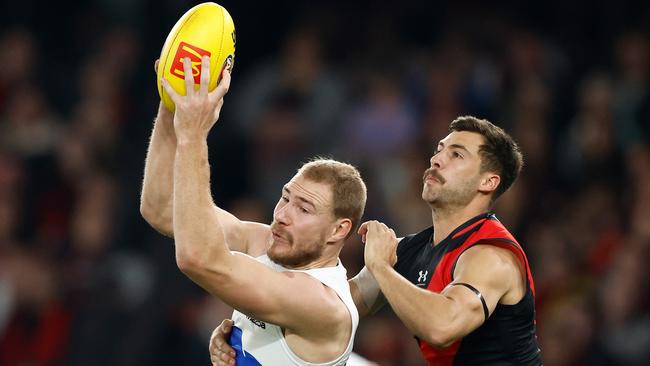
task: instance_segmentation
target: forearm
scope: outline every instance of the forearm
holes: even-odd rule
[[[144,219],[156,229],[165,235],[173,236],[172,220],[173,210],[173,169],[177,142],[173,127],[173,115],[161,103],[153,128],[145,162],[143,185],[141,195],[140,211]]]
[[[210,170],[208,162],[208,149],[206,140],[193,140],[191,141],[179,141],[176,151],[176,156],[174,166],[174,184],[173,227],[176,245],[176,257],[178,265],[184,272],[192,277],[190,273],[203,270],[208,264],[213,268],[231,254],[226,245],[223,231],[218,214],[214,207],[210,190]]]
[[[455,336],[453,327],[456,316],[456,310],[452,299],[440,294],[416,287],[388,265],[374,267],[372,272],[379,285],[382,292],[396,314],[404,324],[415,336],[428,343],[440,346],[449,343]]]
[[[386,300],[380,290],[379,285],[368,268],[364,266],[359,273],[348,281],[351,293],[360,317],[364,317],[368,315],[373,314],[386,304]]]

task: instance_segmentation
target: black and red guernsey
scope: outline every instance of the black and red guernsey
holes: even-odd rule
[[[464,251],[475,245],[492,245],[508,249],[517,255],[526,270],[527,280],[527,291],[521,301],[513,305],[498,304],[488,319],[478,328],[447,348],[440,349],[418,340],[420,349],[429,366],[463,366],[470,365],[497,366],[516,365],[523,366],[542,365],[539,348],[536,337],[534,299],[535,293],[533,280],[525,253],[514,238],[492,213],[485,213],[471,219],[457,228],[446,238],[437,245],[432,244],[433,228],[431,227],[419,233],[408,236],[401,240],[397,249],[398,260],[394,269],[416,286],[438,293],[453,281],[454,268],[459,257]],[[426,315],[421,318],[426,322]]]

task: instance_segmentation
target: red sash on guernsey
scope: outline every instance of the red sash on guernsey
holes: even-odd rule
[[[454,268],[459,257],[464,251],[475,245],[492,245],[511,250],[520,260],[526,269],[528,284],[534,296],[535,292],[533,279],[529,267],[527,258],[523,250],[516,240],[498,220],[494,219],[484,218],[472,224],[455,234],[452,238],[456,238],[481,225],[481,227],[475,232],[461,245],[443,256],[437,266],[426,289],[439,293],[448,285],[453,281],[453,274]],[[419,341],[420,349],[429,366],[452,366],[462,340],[458,340],[448,347],[443,349],[436,348],[422,341]]]

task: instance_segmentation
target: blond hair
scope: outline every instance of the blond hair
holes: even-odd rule
[[[355,232],[359,226],[365,208],[367,196],[367,192],[365,184],[358,170],[352,165],[331,159],[317,157],[303,165],[298,171],[299,174],[308,179],[317,183],[326,183],[332,187],[333,199],[333,212],[336,218],[347,218],[351,220],[352,224],[352,228],[348,234],[348,236]]]

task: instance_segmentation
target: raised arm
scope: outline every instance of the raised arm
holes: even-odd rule
[[[368,233],[365,254],[366,264],[378,282],[381,290],[397,315],[411,332],[425,342],[440,347],[446,347],[479,327],[485,320],[482,302],[474,292],[465,286],[447,286],[440,294],[419,288],[398,274],[393,268],[396,240],[393,233],[385,225],[375,222],[368,226]],[[485,245],[479,245],[469,249],[459,257],[454,272],[454,283],[466,283],[478,290],[482,294],[488,309],[488,316],[493,312],[498,302],[507,296],[512,299],[520,298],[524,295],[522,273],[517,259],[513,253],[506,249]]]
[[[164,235],[174,237],[173,223],[174,165],[177,147],[177,140],[173,122],[174,116],[161,101],[152,131],[146,158],[140,206],[141,215],[152,227]],[[219,217],[230,249],[254,255],[258,255],[263,252],[263,244],[258,243],[257,239],[264,236],[268,230],[268,226],[263,224],[241,221],[228,212],[213,204],[213,209]]]
[[[153,126],[146,157],[143,183],[141,195],[140,210],[142,217],[155,229],[164,235],[173,237],[172,221],[173,199],[173,167],[176,150],[176,137],[173,125],[173,114],[161,102],[158,109],[158,113]]]
[[[173,224],[176,246],[176,260],[179,267],[189,278],[228,304],[249,315],[299,332],[308,330],[316,334],[324,333],[331,334],[332,328],[340,327],[343,316],[348,316],[347,311],[333,291],[305,273],[285,272],[276,272],[247,255],[231,252],[226,242],[221,215],[214,208],[210,190],[210,168],[208,162],[207,134],[217,119],[230,82],[230,76],[227,71],[222,73],[223,79],[214,91],[208,93],[209,61],[205,57],[202,62],[200,90],[194,92],[189,61],[185,61],[187,95],[181,98],[165,81],[163,85],[176,104],[174,124],[178,142],[174,166],[174,193]],[[267,230],[267,236],[258,238],[270,244],[271,233]],[[296,296],[300,296],[300,301],[296,301]]]
[[[143,183],[141,194],[140,209],[141,214],[147,223],[162,234],[173,238],[173,172],[177,143],[173,122],[174,114],[166,108],[161,100],[153,127],[146,156]],[[159,60],[154,62],[154,70],[158,70]]]

